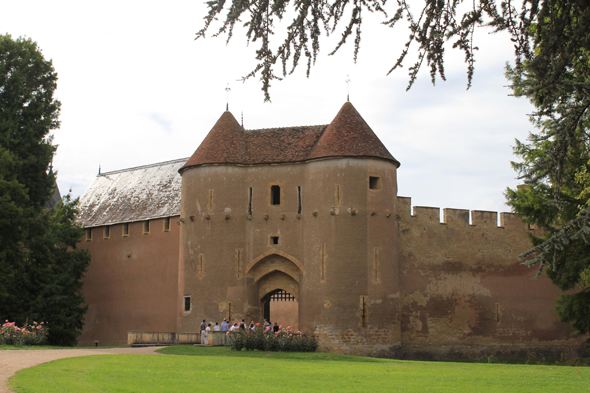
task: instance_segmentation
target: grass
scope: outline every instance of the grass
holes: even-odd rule
[[[235,352],[225,348],[183,347],[162,348],[161,353],[185,356],[126,355],[101,355],[58,360],[20,371],[10,381],[10,388],[18,392],[157,392],[217,391],[264,392],[424,392],[470,392],[476,390],[488,392],[559,392],[575,392],[590,391],[590,368],[467,363],[399,361],[318,353],[291,353]]]

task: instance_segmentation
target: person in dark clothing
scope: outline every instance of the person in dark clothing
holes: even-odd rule
[[[200,326],[201,342],[201,344],[206,344],[207,336],[206,329],[207,325],[206,323],[204,318]]]
[[[279,331],[279,327],[277,322],[276,321],[273,327],[273,332],[275,332],[275,333]]]

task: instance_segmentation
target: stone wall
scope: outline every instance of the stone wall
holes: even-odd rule
[[[320,323],[325,330],[334,329],[324,340],[324,346],[342,347],[340,342],[329,340],[341,330],[352,331],[370,342],[399,341],[400,335],[398,309],[399,296],[391,293],[399,292],[396,255],[397,224],[394,214],[397,189],[395,165],[389,161],[379,159],[335,158],[298,163],[263,165],[215,165],[190,168],[182,173],[181,232],[181,292],[196,300],[192,311],[180,313],[179,330],[193,331],[203,319],[215,321],[230,317],[232,321],[246,320],[263,321],[261,297],[275,289],[284,289],[297,298],[299,307],[298,324],[301,331],[311,334]],[[281,203],[272,204],[271,187],[280,187]]]
[[[469,358],[480,352],[507,353],[521,345],[529,351],[533,348],[549,351],[555,348],[580,344],[584,338],[571,338],[573,331],[569,324],[560,323],[553,306],[561,291],[544,275],[534,281],[536,270],[523,266],[517,256],[531,247],[527,233],[536,233],[510,213],[501,213],[499,226],[496,212],[472,211],[470,224],[468,210],[443,209],[443,222],[440,222],[440,209],[430,207],[415,207],[410,211],[411,198],[398,197],[398,205],[400,274],[402,291],[402,353],[411,358],[448,358],[450,353],[462,354]]]
[[[175,331],[178,302],[178,256],[179,232],[178,217],[170,217],[169,230],[165,231],[163,218],[150,220],[149,233],[144,233],[144,221],[128,223],[128,236],[123,234],[123,224],[109,225],[109,237],[105,238],[104,226],[86,228],[92,232],[92,240],[82,239],[78,246],[89,250],[91,254],[91,263],[84,277],[83,294],[88,308],[82,333],[79,339],[79,345],[94,346],[95,339],[99,341],[99,345],[125,345],[127,341],[127,332],[131,330],[166,331]]]

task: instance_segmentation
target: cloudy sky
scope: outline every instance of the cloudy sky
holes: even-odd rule
[[[29,37],[38,42],[46,58],[51,58],[59,77],[57,95],[62,104],[61,128],[55,132],[55,142],[60,145],[53,165],[59,170],[58,182],[62,193],[71,188],[73,196],[80,196],[94,179],[100,164],[103,172],[190,156],[225,109],[227,82],[231,88],[229,108],[237,119],[243,114],[246,129],[323,124],[328,124],[346,100],[346,76],[350,75],[350,97],[352,103],[390,151],[402,164],[398,172],[399,195],[412,197],[412,205],[499,211],[508,211],[503,194],[506,187],[514,187],[518,182],[510,164],[515,137],[523,141],[532,129],[527,116],[532,109],[527,100],[510,97],[503,71],[505,62],[514,58],[510,42],[505,36],[476,32],[477,56],[473,87],[466,91],[466,75],[462,53],[448,53],[446,59],[446,81],[433,86],[425,66],[412,90],[406,93],[407,67],[385,76],[402,49],[408,31],[398,28],[394,31],[379,24],[381,17],[366,15],[359,61],[353,64],[351,44],[329,58],[333,41],[326,41],[320,58],[307,79],[303,67],[284,81],[274,81],[271,92],[273,103],[264,103],[260,81],[237,82],[254,67],[254,44],[247,48],[243,33],[238,31],[227,47],[223,38],[194,41],[207,9],[201,1],[103,1],[99,2],[18,0],[4,3],[0,15],[0,33]]]

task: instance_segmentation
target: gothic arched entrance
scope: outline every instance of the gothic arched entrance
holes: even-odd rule
[[[261,300],[263,304],[264,318],[272,323],[276,322],[283,327],[292,326],[293,330],[298,330],[298,314],[299,308],[297,299],[292,295],[286,291],[281,289],[277,289],[264,296]]]
[[[298,328],[299,312],[299,305],[298,301],[299,293],[299,282],[300,276],[303,272],[303,266],[297,259],[276,249],[272,249],[250,262],[246,269],[246,274],[253,279],[257,286],[261,314],[260,316],[268,320],[272,323],[276,322],[285,327],[290,325],[294,328]]]

